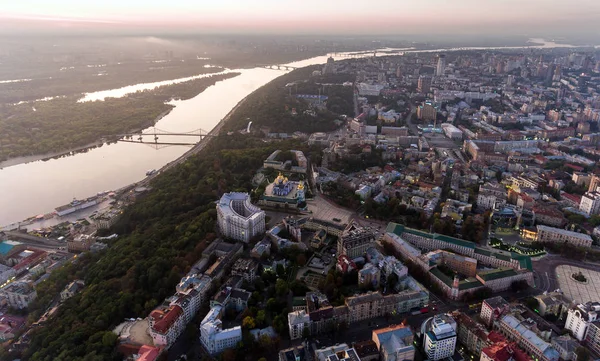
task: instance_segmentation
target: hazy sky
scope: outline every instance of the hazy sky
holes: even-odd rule
[[[16,1],[0,0],[0,25],[3,29],[16,31],[52,27],[56,29],[115,29],[158,28],[166,30],[235,31],[305,33],[323,32],[340,33],[467,33],[478,32],[490,34],[497,32],[538,35],[548,31],[561,32],[599,32],[600,0],[361,0],[346,1],[336,0],[165,0],[20,0]]]

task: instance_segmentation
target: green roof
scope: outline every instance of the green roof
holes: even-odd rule
[[[474,249],[475,253],[490,257],[494,257],[509,262],[514,259],[519,262],[521,268],[524,269],[532,270],[532,264],[531,259],[528,255],[523,255],[513,252],[497,250],[491,250],[476,246],[475,243],[452,237],[418,230],[406,227],[397,223],[391,222],[386,226],[386,231],[400,236],[405,232],[419,236],[438,240],[460,246]]]
[[[475,278],[469,278],[467,279],[459,282],[459,290],[465,290],[480,287],[484,285],[477,279]]]
[[[435,233],[431,233],[411,228],[406,227],[400,224],[390,222],[386,228],[386,232],[390,232],[400,236],[404,233],[408,233],[427,238],[434,239],[464,247],[471,248],[475,248],[475,243],[452,237]]]
[[[295,306],[305,306],[306,304],[306,298],[301,296],[297,297],[293,297],[292,301],[292,305]]]
[[[453,280],[442,272],[441,272],[437,267],[430,270],[430,273],[450,287],[452,287],[453,281]]]
[[[478,272],[477,275],[482,279],[485,281],[491,281],[507,277],[515,276],[518,273],[513,269],[496,269],[498,270],[493,270]]]

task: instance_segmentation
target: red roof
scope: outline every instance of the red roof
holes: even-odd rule
[[[494,343],[502,342],[506,341],[505,337],[501,334],[495,331],[491,331],[488,335],[488,340]]]
[[[157,332],[163,334],[167,332],[168,330],[179,317],[179,316],[183,314],[183,311],[181,307],[177,305],[173,305],[164,311],[159,309],[153,310],[150,314],[150,316],[154,322],[153,329]]]
[[[581,200],[581,196],[576,195],[568,193],[567,194],[566,192],[561,194],[561,197],[569,200],[577,204],[579,204]]]
[[[580,172],[584,170],[584,168],[580,166],[569,163],[566,163],[565,166],[570,168],[576,171],[578,171]]]
[[[489,358],[495,361],[507,361],[511,359],[511,351],[507,342],[502,342],[501,343],[497,343],[490,346],[482,349],[482,353],[486,354]]]
[[[31,255],[25,258],[18,264],[13,267],[17,272],[21,270],[22,269],[31,267],[42,261],[42,260],[45,256],[46,258],[47,252],[35,249],[27,249],[33,252]]]
[[[137,361],[155,361],[158,357],[160,353],[162,350],[161,348],[145,345],[143,345],[140,349],[138,353],[140,356]]]

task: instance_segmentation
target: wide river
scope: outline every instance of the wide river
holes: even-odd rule
[[[120,142],[116,144],[106,145],[77,155],[43,161],[38,161],[11,166],[0,170],[0,226],[14,223],[38,214],[49,213],[57,206],[68,203],[74,198],[85,198],[105,190],[114,190],[143,179],[147,170],[160,168],[189,150],[187,146],[170,146],[157,149],[150,145]],[[231,70],[242,74],[241,75],[218,82],[190,100],[173,102],[177,106],[156,124],[156,128],[171,132],[187,132],[200,128],[209,131],[240,101],[253,91],[288,71],[254,68],[250,69]],[[320,56],[287,64],[291,66],[300,67],[325,63],[328,56]],[[119,97],[128,92],[120,89],[87,94],[88,99],[98,99],[107,96]],[[157,84],[138,84],[127,88],[131,91],[154,88]],[[159,141],[181,142],[186,138],[163,137]],[[545,43],[535,48],[547,48],[565,46],[561,44]],[[440,51],[466,50],[470,48],[426,50],[427,52]],[[416,50],[404,49],[397,49],[398,52],[411,52]],[[342,56],[333,56],[337,60],[346,59]],[[389,52],[395,49],[381,49]],[[372,52],[364,55],[371,56]]]

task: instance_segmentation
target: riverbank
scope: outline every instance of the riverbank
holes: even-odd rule
[[[21,164],[24,164],[37,161],[45,161],[51,159],[55,159],[75,155],[82,152],[102,146],[108,143],[118,141],[118,139],[113,139],[109,140],[100,140],[81,146],[68,149],[67,150],[35,155],[26,156],[11,158],[4,161],[0,162],[0,170],[9,167]],[[163,112],[155,118],[152,124],[153,126],[155,124],[172,111],[172,108]],[[129,133],[138,133],[147,128],[146,126],[129,130]]]

